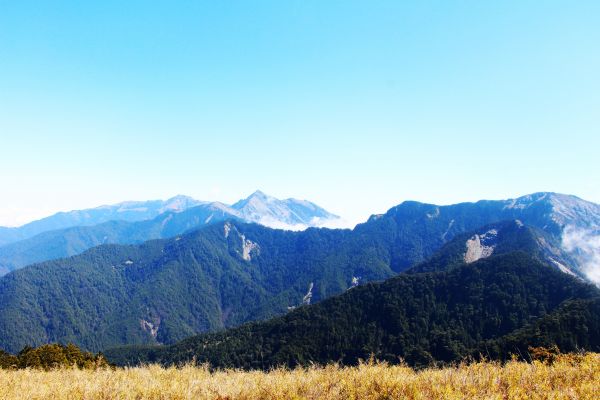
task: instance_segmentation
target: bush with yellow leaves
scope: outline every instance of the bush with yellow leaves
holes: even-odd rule
[[[0,399],[9,399],[244,399],[358,399],[364,400],[387,399],[580,399],[597,399],[600,386],[600,353],[575,354],[555,354],[551,363],[547,360],[535,360],[530,363],[514,360],[504,364],[486,361],[460,364],[452,367],[427,369],[416,371],[404,365],[392,366],[383,363],[369,362],[353,367],[326,366],[294,369],[276,369],[268,372],[231,370],[213,371],[206,367],[185,366],[180,368],[164,368],[155,365],[122,369],[100,368],[91,370],[72,367],[47,371],[40,369],[0,370]]]

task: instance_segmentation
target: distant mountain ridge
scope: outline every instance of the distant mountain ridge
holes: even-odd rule
[[[518,220],[544,232],[576,261],[568,269],[600,284],[600,206],[573,196],[553,193],[536,193],[515,199],[503,200],[484,200],[473,203],[462,203],[444,206],[407,201],[390,209],[386,214],[374,215],[365,223],[357,225],[356,231],[377,236],[385,233],[388,237],[381,237],[382,242],[396,241],[390,265],[394,271],[400,272],[424,260],[456,235],[473,230],[488,224],[506,220]],[[138,244],[147,240],[171,237],[209,224],[228,219],[259,223],[271,227],[298,230],[309,226],[338,225],[340,219],[312,203],[293,199],[279,200],[258,191],[231,206],[219,202],[205,203],[181,211],[181,197],[173,199],[180,205],[176,212],[166,211],[151,220],[133,222],[113,221],[89,227],[75,227],[42,233],[31,238],[0,247],[0,275],[33,263],[75,255],[95,246],[108,243],[125,244]],[[415,239],[421,241],[420,246],[406,249],[402,242],[411,242]],[[184,207],[193,204],[189,199],[185,198]]]
[[[483,200],[476,202],[441,206],[413,201],[406,201],[390,209],[387,213],[371,216],[368,222],[357,226],[357,230],[377,231],[402,226],[397,232],[399,238],[409,235],[417,235],[424,238],[421,249],[411,257],[404,255],[396,260],[396,255],[392,254],[392,268],[396,271],[402,271],[427,258],[456,235],[471,231],[492,223],[509,220],[517,220],[526,225],[539,229],[547,234],[576,260],[574,268],[591,280],[600,275],[594,268],[600,268],[594,261],[600,258],[600,246],[590,247],[588,242],[600,241],[600,205],[583,200],[575,196],[547,192],[523,196],[517,199],[501,200]],[[400,242],[396,249],[400,253],[406,253]],[[580,237],[587,239],[588,244],[581,242]],[[595,280],[596,284],[600,284],[600,280]]]
[[[128,201],[111,205],[105,205],[89,209],[60,212],[48,217],[28,223],[22,226],[12,228],[0,227],[0,246],[29,238],[44,232],[63,229],[76,226],[91,226],[110,221],[127,221],[132,222],[151,219],[165,212],[179,212],[192,207],[206,203],[187,196],[179,195],[166,200],[134,201]]]
[[[310,229],[299,232],[276,230],[235,220],[222,221],[184,235],[171,235],[199,221],[209,219],[219,207],[207,213],[195,214],[202,207],[162,216],[165,220],[145,222],[172,239],[145,242],[137,246],[109,245],[100,246],[74,257],[33,265],[0,278],[0,346],[17,352],[23,344],[40,344],[49,341],[71,341],[95,352],[111,345],[138,343],[170,343],[199,332],[208,332],[278,315],[300,306],[317,302],[364,283],[389,278],[408,269],[408,273],[448,271],[454,268],[517,252],[523,253],[536,262],[573,279],[573,275],[583,276],[572,257],[561,249],[560,238],[547,229],[548,218],[536,219],[520,212],[520,216],[543,225],[539,228],[526,225],[520,220],[502,221],[482,226],[481,222],[502,214],[502,205],[486,203],[483,212],[477,203],[440,207],[408,202],[351,230]]]
[[[280,200],[258,191],[231,206],[218,202],[202,202],[183,196],[178,196],[163,202],[159,201],[145,202],[127,202],[112,206],[104,206],[99,208],[56,215],[48,218],[50,222],[41,220],[34,227],[38,230],[61,217],[64,223],[85,220],[90,224],[43,232],[32,237],[8,244],[0,247],[0,275],[33,263],[76,255],[92,247],[107,243],[122,244],[137,244],[148,240],[171,237],[209,224],[228,219],[259,223],[263,225],[283,229],[300,230],[315,226],[322,226],[330,223],[337,224],[341,218],[308,201],[292,199]],[[107,220],[93,226],[92,221]],[[141,217],[155,214],[154,218],[146,219]],[[22,228],[28,230],[33,229],[27,225]],[[129,219],[120,219],[121,215]]]
[[[328,222],[338,220],[339,216],[330,213],[317,205],[306,200],[299,200],[291,198],[283,200],[279,200],[260,191],[256,191],[252,195],[245,199],[239,201],[230,207],[238,212],[238,218],[249,222],[253,222],[273,228],[296,230],[306,229],[308,227],[327,227]]]
[[[152,219],[166,212],[180,212],[196,206],[210,204],[214,206],[220,205],[233,216],[238,217],[248,222],[254,222],[269,226],[269,222],[279,225],[273,227],[298,230],[335,220],[340,218],[307,200],[299,200],[292,198],[280,200],[258,190],[246,198],[241,200],[231,206],[218,202],[212,202],[197,200],[185,195],[178,195],[166,200],[129,201],[87,209],[62,212],[28,223],[19,227],[0,227],[0,246],[13,242],[29,238],[44,232],[78,226],[91,226],[110,221],[124,221],[133,222]]]

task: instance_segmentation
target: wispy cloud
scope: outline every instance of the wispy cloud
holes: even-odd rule
[[[564,230],[562,238],[562,243],[565,250],[571,253],[576,257],[580,264],[582,272],[592,281],[600,287],[600,232],[598,231],[577,228],[572,226],[568,226]]]
[[[302,231],[307,229],[310,227],[337,229],[344,229],[353,228],[355,225],[342,218],[327,219],[323,219],[316,217],[310,221],[310,225],[306,224],[288,224],[271,217],[263,217],[257,222],[263,225],[276,229],[280,229],[294,231]]]

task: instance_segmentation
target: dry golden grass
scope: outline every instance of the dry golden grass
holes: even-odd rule
[[[449,368],[418,371],[402,366],[389,366],[382,364],[367,364],[351,368],[328,367],[290,370],[275,370],[268,373],[233,371],[211,372],[207,369],[190,366],[178,369],[153,366],[139,368],[90,370],[64,369],[45,372],[38,370],[0,370],[0,399],[345,399],[508,399],[600,399],[600,353],[583,355],[560,355],[552,365],[537,361],[531,364],[513,361],[503,365],[497,363],[483,362]]]

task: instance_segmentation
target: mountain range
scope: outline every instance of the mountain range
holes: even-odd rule
[[[311,305],[341,294],[369,282],[386,280],[400,274],[402,282],[422,282],[417,276],[438,276],[440,280],[457,279],[454,270],[469,271],[473,265],[491,265],[484,260],[519,260],[522,269],[509,269],[494,277],[509,277],[531,266],[536,269],[535,276],[561,276],[559,285],[574,287],[573,292],[593,293],[584,281],[589,279],[588,265],[581,262],[587,255],[563,244],[566,229],[595,232],[600,224],[599,206],[571,196],[540,192],[514,200],[486,201],[439,206],[409,201],[392,208],[387,213],[373,216],[351,230],[309,228],[303,231],[285,231],[243,222],[241,218],[230,219],[218,206],[207,214],[195,214],[196,207],[163,216],[164,225],[153,220],[134,222],[153,226],[170,239],[151,240],[137,245],[107,244],[93,248],[79,255],[29,266],[0,278],[0,347],[15,352],[24,346],[52,342],[73,342],[89,350],[100,350],[119,345],[171,344],[197,333],[216,331],[287,314],[297,315],[295,310],[313,309]],[[556,309],[568,298],[567,294],[551,303],[537,292],[527,296],[527,302],[543,304],[535,314],[527,307],[524,316],[502,333],[512,334]],[[237,205],[253,214],[261,209],[251,200]],[[465,348],[471,350],[482,343],[477,335]],[[411,287],[408,297],[413,298],[419,290],[415,283],[406,283]],[[500,340],[497,336],[481,336],[482,340]],[[494,282],[479,282],[487,291]],[[558,287],[544,284],[544,290],[556,291]],[[510,291],[505,288],[501,298],[510,299]],[[197,230],[198,223],[203,221],[207,226]],[[432,354],[426,345],[420,349]],[[591,296],[572,296],[586,300]]]
[[[0,246],[30,238],[44,232],[63,229],[78,226],[91,226],[110,221],[128,221],[132,222],[151,219],[165,212],[179,212],[191,207],[206,203],[198,201],[186,196],[179,195],[165,201],[161,200],[141,201],[131,201],[89,209],[64,212],[60,212],[51,216],[15,228],[0,227]]]
[[[493,256],[470,263],[464,262],[447,270],[423,273],[401,274],[384,282],[364,285],[310,307],[303,307],[279,318],[248,324],[222,332],[195,336],[169,346],[132,346],[110,349],[105,352],[109,360],[119,365],[137,365],[141,363],[160,363],[164,365],[176,365],[190,362],[207,363],[216,368],[268,369],[281,366],[292,367],[335,362],[344,365],[354,365],[371,357],[391,363],[407,362],[410,366],[427,366],[433,363],[449,363],[482,356],[504,359],[519,351],[526,355],[529,345],[550,346],[559,343],[563,351],[600,351],[600,290],[569,275],[552,268],[523,252],[518,251]]]
[[[219,202],[201,202],[185,196],[177,196],[166,201],[128,202],[86,210],[61,213],[31,223],[19,228],[0,228],[0,243],[5,243],[0,248],[0,275],[30,264],[77,255],[90,248],[103,244],[138,244],[148,240],[171,237],[219,221],[228,219],[259,223],[263,225],[290,230],[299,230],[314,226],[323,226],[340,223],[339,217],[306,200],[287,199],[281,200],[257,191],[248,197],[230,206]]]

